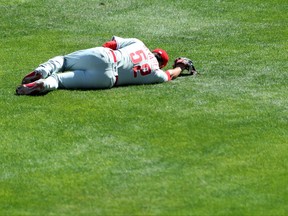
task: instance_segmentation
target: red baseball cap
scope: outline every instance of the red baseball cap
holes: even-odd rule
[[[162,49],[158,48],[156,49],[155,49],[151,52],[158,53],[160,55],[163,61],[162,65],[160,65],[160,68],[162,68],[166,66],[169,60],[169,57],[166,51]]]

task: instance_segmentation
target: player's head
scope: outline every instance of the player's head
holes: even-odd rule
[[[159,67],[162,68],[166,66],[169,60],[169,57],[166,51],[162,49],[158,48],[156,50],[155,48],[152,52],[155,56],[159,63]]]

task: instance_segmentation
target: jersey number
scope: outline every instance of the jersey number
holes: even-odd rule
[[[147,56],[145,54],[143,50],[139,50],[130,54],[131,62],[132,60],[133,64],[137,64],[133,67],[134,77],[136,78],[139,73],[143,76],[147,75],[151,73],[151,69],[149,65],[149,64],[146,63],[141,65],[139,63],[143,60],[147,60]]]

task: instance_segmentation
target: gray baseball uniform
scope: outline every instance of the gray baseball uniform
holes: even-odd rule
[[[60,88],[75,89],[99,89],[110,88],[114,86],[141,84],[148,84],[165,82],[171,79],[169,73],[162,70],[159,67],[158,61],[148,48],[140,40],[133,38],[126,39],[115,36],[112,39],[116,41],[117,45],[116,51],[109,48],[99,47],[77,51],[64,56],[58,56],[39,66],[36,70],[45,70],[50,77],[46,79],[52,89]],[[59,72],[66,72],[64,73],[57,73]]]

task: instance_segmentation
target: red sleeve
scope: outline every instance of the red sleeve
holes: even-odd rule
[[[117,44],[115,40],[111,40],[113,41],[109,41],[103,44],[102,46],[108,48],[113,49],[111,50],[116,50],[117,48]]]
[[[168,77],[168,81],[172,80],[171,79],[171,76],[168,70],[167,69],[166,74]]]

